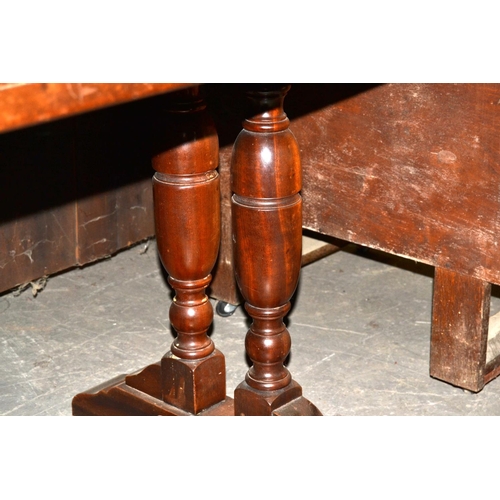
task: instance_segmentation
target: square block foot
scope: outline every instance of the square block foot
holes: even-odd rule
[[[225,375],[225,360],[223,354],[216,349],[213,353],[206,357],[198,360],[191,360],[181,359],[170,352],[161,359],[162,394],[161,399],[168,403],[191,413],[196,414],[225,399],[226,388]]]
[[[235,390],[234,409],[235,415],[240,416],[322,416],[321,412],[310,402],[302,396],[302,388],[298,383],[293,380],[288,386],[280,390],[274,391],[259,391],[249,386],[246,382],[242,382]]]

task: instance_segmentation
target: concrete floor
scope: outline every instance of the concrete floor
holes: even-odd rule
[[[288,366],[296,380],[302,385],[304,393],[326,416],[399,415],[500,415],[500,379],[493,380],[480,394],[472,394],[429,377],[429,348],[433,270],[421,264],[352,246],[303,268],[298,292],[288,319],[293,344]],[[0,415],[71,415],[71,400],[74,395],[123,373],[130,373],[159,360],[168,349],[173,337],[169,325],[168,310],[172,295],[159,268],[155,244],[152,240],[146,253],[142,244],[99,263],[51,277],[35,297],[31,286],[20,294],[8,293],[0,296]],[[235,387],[243,379],[248,367],[244,353],[244,337],[249,323],[241,307],[230,318],[215,317],[212,338],[226,357],[228,394],[232,396]],[[499,311],[500,299],[493,298],[492,312]]]

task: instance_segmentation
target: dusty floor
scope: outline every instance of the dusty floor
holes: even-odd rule
[[[480,394],[472,394],[429,377],[429,345],[433,270],[424,265],[351,246],[346,249],[303,268],[298,293],[288,320],[293,344],[288,366],[296,380],[302,385],[304,393],[326,415],[500,415],[500,379],[493,380]],[[120,374],[130,373],[159,360],[168,349],[173,337],[169,325],[168,315],[171,293],[159,268],[154,240],[144,254],[144,245],[134,247],[100,263],[51,277],[35,298],[31,287],[18,295],[11,293],[0,296],[0,415],[71,415],[71,397]],[[249,323],[241,307],[229,318],[215,317],[212,338],[226,357],[228,395],[232,394],[248,368],[244,353],[244,337]],[[499,299],[493,299],[492,311],[498,310]]]

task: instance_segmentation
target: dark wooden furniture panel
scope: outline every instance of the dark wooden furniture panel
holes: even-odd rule
[[[1,84],[0,89],[0,143],[0,181],[5,193],[0,199],[0,292],[75,266],[80,266],[111,255],[132,244],[154,235],[153,207],[150,164],[152,128],[155,118],[162,115],[163,92],[186,87],[178,84],[29,84],[13,85]]]
[[[313,114],[298,118],[294,124],[294,131],[301,145],[304,174],[304,225],[311,229],[349,241],[420,261],[436,267],[431,345],[430,374],[455,385],[477,392],[500,371],[500,356],[486,363],[490,283],[500,284],[499,238],[500,230],[500,84],[392,84],[372,87],[331,104]]]
[[[299,118],[294,125],[294,131],[301,146],[304,175],[304,226],[320,232],[455,271],[494,283],[500,283],[499,239],[500,223],[499,187],[500,165],[500,85],[460,84],[405,85],[396,84],[379,86],[341,101],[313,115]]]

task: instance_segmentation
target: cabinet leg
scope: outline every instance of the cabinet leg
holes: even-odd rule
[[[485,369],[491,287],[489,283],[445,269],[436,268],[434,282],[431,343],[430,366],[430,375],[439,379],[474,392],[480,391],[485,383]]]

